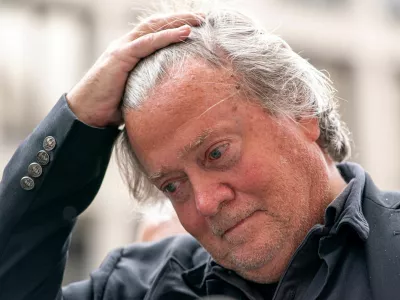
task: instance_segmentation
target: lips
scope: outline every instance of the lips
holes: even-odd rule
[[[224,230],[217,230],[221,233],[220,236],[222,237],[227,234],[240,225],[244,223],[247,219],[253,215],[256,211],[252,211],[252,212],[247,214],[244,216],[233,218],[228,226],[224,226]]]
[[[242,220],[236,224],[232,227],[227,230],[223,233],[223,236],[230,232],[234,229],[246,221],[244,220],[247,220],[247,218],[246,218]]]

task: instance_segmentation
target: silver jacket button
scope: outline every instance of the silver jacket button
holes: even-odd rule
[[[31,163],[28,168],[28,175],[32,177],[36,178],[42,175],[42,168],[40,164],[36,163]]]
[[[56,144],[56,142],[55,138],[51,136],[47,136],[44,140],[43,144],[43,148],[47,151],[51,151],[55,148]]]
[[[45,151],[44,150],[40,150],[37,154],[36,157],[37,161],[40,165],[44,166],[48,164],[50,160],[49,154]]]
[[[34,187],[35,186],[34,181],[31,177],[26,176],[22,178],[20,182],[21,186],[24,190],[32,190]]]

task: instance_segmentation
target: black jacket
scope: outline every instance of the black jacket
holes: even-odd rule
[[[90,127],[77,120],[63,96],[46,118],[24,142],[18,149],[5,170],[0,185],[0,300],[36,299],[64,299],[68,300],[105,299],[191,299],[217,294],[228,295],[235,299],[273,299],[265,294],[275,290],[274,300],[312,299],[387,300],[400,299],[400,193],[379,191],[370,178],[360,166],[349,163],[337,165],[348,185],[340,196],[327,208],[324,225],[315,224],[297,250],[277,287],[252,283],[215,263],[207,252],[189,235],[176,236],[156,243],[136,244],[112,251],[99,269],[93,272],[88,280],[70,285],[62,289],[61,284],[71,232],[77,217],[92,201],[99,188],[107,166],[114,141],[118,134],[117,128],[98,129]],[[36,158],[37,153],[43,149],[43,142],[46,136],[55,137],[56,147],[48,151],[51,161],[43,167],[43,174],[34,180],[35,187],[28,191],[21,188],[21,178],[27,175],[27,168]]]

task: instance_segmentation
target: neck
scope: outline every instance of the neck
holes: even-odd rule
[[[326,207],[341,194],[344,189],[347,185],[345,181],[342,177],[339,171],[336,166],[336,165],[328,155],[326,155],[327,166],[328,170],[329,178],[329,193],[327,199]]]

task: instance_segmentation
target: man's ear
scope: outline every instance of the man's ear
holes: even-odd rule
[[[311,142],[315,142],[319,139],[320,133],[319,120],[315,117],[310,117],[306,118],[302,118],[298,120],[298,122],[300,129],[304,134],[306,138],[310,140]]]

